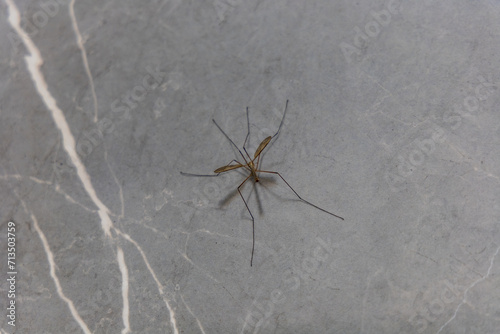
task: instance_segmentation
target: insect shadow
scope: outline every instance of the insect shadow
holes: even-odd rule
[[[218,205],[222,208],[228,206],[235,198],[240,196],[236,188],[232,191],[231,191],[219,201]],[[264,176],[260,175],[259,178],[259,182],[260,186],[264,187],[265,189],[270,190],[268,186],[275,186],[278,184],[277,180],[273,177]],[[246,196],[247,200],[251,197],[254,191],[255,191],[256,200],[258,208],[259,215],[263,215],[262,201],[259,194],[258,187],[255,187],[256,183],[254,183],[253,186],[252,191]],[[270,193],[275,195],[272,192]]]
[[[251,260],[250,264],[252,267],[255,244],[255,220],[247,202],[241,192],[242,187],[251,177],[256,184],[260,181],[259,174],[264,173],[278,175],[283,181],[301,201],[315,208],[342,220],[345,219],[324,209],[302,198],[283,177],[279,172],[258,169],[262,153],[266,147],[270,146],[276,141],[279,134],[285,118],[289,101],[287,99],[283,116],[277,131],[273,136],[269,136],[262,141],[257,148],[252,158],[247,151],[246,146],[250,133],[249,116],[249,107],[246,108],[247,124],[247,134],[242,147],[245,154],[244,154],[226,133],[221,128],[213,118],[212,120],[217,127],[239,153],[243,159],[243,163],[235,159],[232,160],[227,164],[214,170],[214,174],[196,174],[181,172],[180,173],[185,176],[206,177],[216,177],[223,173],[242,168],[249,173],[243,181],[236,189],[244,203],[251,217],[252,223],[252,243]],[[231,193],[225,197],[229,200],[232,198]],[[272,139],[276,138],[274,142],[269,145]]]

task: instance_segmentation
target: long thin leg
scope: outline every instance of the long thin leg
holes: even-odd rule
[[[281,175],[280,173],[273,171],[269,171],[257,170],[256,172],[266,173],[277,174],[286,184],[296,195],[299,199],[308,204],[324,212],[329,214],[342,220],[344,220],[345,219],[341,217],[330,212],[315,205],[310,202],[303,199],[290,185]]]
[[[218,174],[197,174],[187,173],[180,171],[180,174],[184,176],[201,177],[216,177],[220,175],[220,173]]]
[[[247,151],[246,148],[246,144],[250,134],[249,116],[249,109],[247,106],[246,110],[247,122],[247,134],[243,145],[243,149],[247,155],[250,160],[251,160],[250,156]]]
[[[197,174],[187,173],[180,171],[180,174],[186,176],[204,177],[216,177],[220,175],[222,173],[212,174]],[[229,162],[226,166],[230,165],[233,162],[237,162],[235,163],[241,164],[240,162],[234,159],[233,160]]]
[[[270,138],[275,140],[273,141],[271,141],[268,146],[267,149],[268,149],[274,145],[274,144],[277,140],[279,136],[280,131],[284,122],[285,116],[286,116],[287,108],[289,100],[287,100],[286,103],[285,108],[282,119],[279,126],[277,132]]]
[[[287,110],[287,108],[289,100],[288,101],[287,99],[286,104],[283,116],[281,121],[277,132],[272,136],[273,138],[278,135],[282,126],[284,122],[285,117]]]
[[[238,151],[243,158],[243,159],[245,162],[245,164],[249,163],[241,151],[231,139],[222,129],[216,122],[213,118],[212,120],[214,123],[218,128],[230,142]]]
[[[254,251],[255,241],[254,219],[254,218],[250,210],[248,205],[241,192],[240,189],[249,178],[250,178],[251,174],[237,187],[237,189],[251,217],[252,221],[252,235],[253,233],[252,244],[251,262],[251,266],[252,266],[253,260]]]

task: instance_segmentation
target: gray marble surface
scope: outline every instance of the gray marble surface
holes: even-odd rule
[[[1,307],[0,333],[497,333],[500,326],[499,250],[500,188],[500,1],[365,1],[254,1],[232,0],[198,1],[134,1],[2,0],[0,20],[0,123]],[[251,155],[263,139],[277,131],[287,99],[290,103],[279,137],[262,153],[261,168],[279,172],[304,199],[345,218],[344,222],[300,201],[277,175],[264,175],[258,184],[249,181],[241,190],[255,218],[255,255],[251,267],[252,221],[236,189],[248,174],[235,170],[214,178],[181,176],[180,171],[207,175],[239,155],[212,121],[212,117],[240,147],[247,131],[245,109],[249,106]]]

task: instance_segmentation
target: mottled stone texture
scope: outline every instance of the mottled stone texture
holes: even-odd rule
[[[1,333],[435,333],[497,333],[500,326],[499,252],[500,186],[500,5],[498,1],[403,1],[399,0],[269,1],[218,0],[200,1],[138,1],[0,0],[0,131]],[[302,198],[345,218],[344,222],[302,202],[277,175],[263,175],[260,183],[247,182],[241,191],[255,219],[255,254],[251,268],[252,220],[236,188],[248,175],[243,171],[231,171],[214,178],[181,176],[180,171],[205,175],[241,156],[212,122],[213,118],[240,148],[247,134],[246,106],[250,119],[249,154],[279,126],[286,100],[289,108],[279,137],[266,148],[260,162],[263,170],[278,171]],[[8,236],[9,221],[15,223],[15,297],[9,297]],[[7,306],[15,299],[15,327],[11,326]]]

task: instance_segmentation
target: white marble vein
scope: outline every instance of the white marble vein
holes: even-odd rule
[[[196,268],[203,272],[204,274],[215,282],[217,283],[221,283],[219,281],[207,272],[202,268],[195,263],[188,257],[186,253],[181,253],[179,250],[179,252],[183,257],[187,261]]]
[[[45,235],[39,226],[38,221],[34,214],[29,210],[25,203],[20,196],[16,193],[17,197],[21,203],[26,214],[32,218],[33,225],[41,240],[44,250],[46,254],[50,269],[50,275],[55,284],[57,293],[62,300],[66,303],[74,319],[78,324],[82,330],[86,334],[92,334],[88,327],[79,314],[72,300],[67,297],[64,293],[58,277],[56,273],[56,264],[54,259],[54,255],[51,249],[47,239]],[[12,0],[6,0],[8,4]]]
[[[123,304],[122,317],[124,325],[124,329],[122,330],[122,334],[130,333],[129,308],[129,300],[128,296],[129,290],[129,278],[128,269],[125,260],[123,250],[118,245],[117,250],[117,261],[119,265],[120,271],[122,275],[122,294]]]
[[[206,333],[200,321],[195,315],[185,301],[182,295],[182,293],[180,296],[182,301],[184,304],[186,308],[189,312],[196,320],[201,332],[204,334],[206,334]]]
[[[0,176],[0,180],[7,180],[12,179],[20,181],[23,180],[29,180],[39,184],[48,185],[54,185],[54,182],[42,180],[31,176],[27,177],[19,174],[7,174]],[[61,189],[59,184],[55,184],[54,189],[55,191],[65,197],[66,200],[71,203],[79,206],[83,209],[89,212],[96,213],[97,211],[89,208],[75,200],[75,199]]]
[[[108,159],[106,147],[104,153],[104,159],[113,178],[118,187],[119,191],[119,195],[121,207],[120,214],[117,218],[124,218],[124,202],[123,189],[113,169],[112,169]]]
[[[128,234],[124,233],[117,229],[114,230],[125,239],[133,244],[142,256],[143,260],[146,265],[156,284],[160,294],[161,295],[170,314],[170,321],[174,334],[179,334],[176,321],[174,308],[171,306],[169,301],[165,293],[165,289],[157,277],[157,276],[150,264],[145,253],[137,242],[131,238]]]
[[[69,5],[69,9],[70,17],[72,22],[73,28],[77,37],[77,43],[82,55],[83,63],[89,82],[93,100],[94,106],[94,122],[96,123],[98,120],[98,107],[94,84],[93,79],[88,62],[86,52],[84,45],[82,36],[79,30],[76,18],[74,11],[74,6],[75,0],[72,0]]]
[[[98,213],[101,219],[101,224],[106,236],[111,237],[110,230],[113,224],[109,216],[109,210],[102,201],[98,197],[92,184],[91,179],[79,157],[76,151],[76,143],[63,112],[58,106],[56,101],[49,90],[43,74],[40,69],[43,63],[40,52],[26,32],[20,27],[20,13],[16,6],[12,0],[5,0],[9,10],[9,22],[25,45],[29,53],[25,58],[28,69],[37,90],[42,99],[50,112],[57,127],[61,132],[64,147],[77,171],[77,173],[87,193],[94,203],[98,208]]]
[[[495,252],[491,258],[489,267],[486,274],[482,277],[473,282],[464,292],[464,296],[462,300],[457,307],[453,315],[437,332],[437,334],[439,334],[450,322],[456,318],[458,312],[462,305],[466,303],[467,301],[467,295],[468,291],[481,282],[488,278],[489,276],[494,263],[495,258],[498,254],[500,250],[500,247],[498,247]]]
[[[131,243],[139,250],[147,267],[154,279],[170,313],[170,321],[174,333],[178,334],[177,326],[174,311],[164,293],[164,288],[157,277],[141,247],[128,235],[115,228],[110,218],[110,211],[97,195],[86,169],[76,151],[76,143],[69,126],[62,111],[58,106],[56,101],[50,92],[44,77],[40,69],[43,63],[40,52],[26,32],[20,27],[20,12],[12,0],[5,0],[9,11],[9,22],[25,45],[29,53],[25,58],[29,73],[40,96],[49,110],[56,125],[62,135],[63,146],[77,172],[79,178],[89,196],[98,209],[98,214],[101,220],[101,226],[106,236],[110,238],[112,229]],[[49,261],[51,277],[53,278],[58,294],[67,304],[73,316],[85,333],[91,333],[87,326],[78,313],[72,301],[64,295],[58,278],[55,272],[54,258],[46,238],[39,226],[35,216],[31,214],[35,227],[41,239]],[[118,247],[118,261],[122,274],[123,290],[124,303],[123,318],[125,326],[122,333],[130,332],[130,325],[128,319],[128,273],[126,269],[123,253]],[[26,212],[28,210],[23,201]],[[81,37],[76,29],[77,36]],[[85,57],[84,63],[88,64]],[[23,178],[19,174],[19,179]]]

